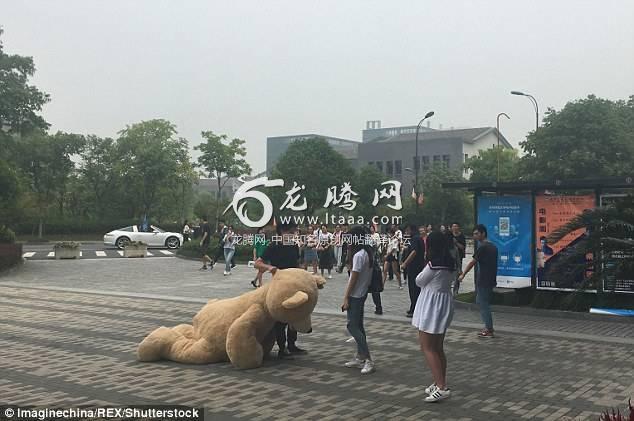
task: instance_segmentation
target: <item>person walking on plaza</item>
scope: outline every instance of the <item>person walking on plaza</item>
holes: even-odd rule
[[[448,237],[440,232],[432,232],[427,238],[427,253],[428,261],[422,272],[416,278],[416,283],[421,289],[414,311],[412,323],[418,330],[420,346],[433,377],[433,383],[424,390],[429,396],[425,398],[425,402],[436,402],[449,398],[451,394],[450,390],[447,386],[447,361],[444,349],[444,342],[445,334],[453,318],[454,305],[451,287],[455,277],[454,270],[455,262],[450,254]]]
[[[187,220],[185,220],[182,228],[183,240],[183,244],[184,244],[191,240],[190,239],[191,229]]]
[[[256,234],[254,238],[253,261],[256,262],[263,254],[270,242],[267,240],[262,227],[259,227]],[[256,278],[250,282],[254,288],[261,287],[262,285],[262,278],[263,272],[257,271]]]
[[[391,267],[397,278],[398,284],[399,289],[402,289],[402,284],[401,277],[398,264],[398,252],[400,243],[399,239],[396,234],[396,230],[393,228],[391,228],[388,245],[387,244],[386,250],[385,261],[383,271],[383,283],[385,284],[386,277],[389,269]]]
[[[451,226],[451,235],[453,243],[457,250],[457,259],[456,263],[457,269],[457,274],[456,279],[453,286],[453,291],[454,297],[458,295],[460,284],[458,278],[462,273],[462,263],[465,256],[466,246],[466,239],[464,235],[461,231],[460,223],[454,222]]]
[[[364,240],[368,232],[363,226],[355,226],[350,231],[352,238],[352,244],[348,246],[348,261],[352,269],[343,299],[342,310],[347,312],[347,329],[355,340],[357,347],[357,353],[354,359],[344,364],[349,368],[361,368],[361,374],[368,374],[375,371],[375,366],[370,354],[364,324],[364,305],[372,278],[374,257],[373,247]]]
[[[318,253],[317,255],[318,238],[316,232],[311,225],[309,225],[304,246],[304,263],[307,271],[309,267],[312,267],[312,272],[317,275],[317,267]]]
[[[233,226],[229,226],[223,239],[223,247],[225,263],[225,269],[222,275],[231,275],[231,270],[233,266],[233,262],[232,262],[235,252],[236,235],[233,230]]]
[[[278,269],[299,268],[299,249],[294,234],[295,224],[279,224],[276,228],[278,238],[271,242],[266,249],[261,257],[258,258],[255,263],[255,268],[262,272],[269,272],[274,275]],[[292,354],[304,354],[307,352],[296,345],[297,337],[297,331],[293,329],[285,323],[277,322],[274,326],[276,337],[276,341],[279,349],[278,356],[280,358],[288,357]]]
[[[332,279],[331,272],[334,262],[333,243],[334,239],[332,234],[328,232],[328,229],[326,225],[322,225],[321,229],[319,233],[317,251],[318,249],[318,255],[319,267],[321,272],[321,276],[324,277],[324,270],[327,270],[328,274],[328,279]]]
[[[370,225],[370,237],[371,245],[373,249],[375,259],[375,263],[380,265],[381,247],[381,239],[380,234],[376,232],[376,228],[375,225]],[[375,306],[375,314],[380,315],[384,314],[383,313],[381,296],[381,292],[372,292],[372,299]],[[385,280],[385,278],[382,279]]]
[[[343,248],[342,241],[342,235],[343,233],[341,229],[340,225],[336,225],[335,230],[333,235],[334,245],[333,244],[334,250],[334,261],[335,269],[339,274],[339,268],[342,262],[342,252]]]
[[[201,226],[201,235],[202,235],[200,243],[201,252],[203,265],[200,270],[207,270],[207,264],[209,264],[209,268],[212,269],[213,265],[212,259],[208,255],[208,250],[211,238],[211,231],[206,217],[204,217]]]
[[[410,300],[410,306],[406,314],[407,317],[413,317],[413,315],[420,291],[420,287],[416,283],[416,279],[419,273],[423,270],[425,262],[425,245],[419,234],[416,225],[411,224],[406,227],[406,236],[408,244],[404,253],[405,259],[401,266],[402,270],[408,274],[407,282]]]
[[[493,321],[490,306],[492,298],[493,290],[497,284],[497,272],[498,250],[496,246],[488,240],[487,229],[484,225],[479,224],[474,228],[473,237],[478,245],[472,259],[458,279],[461,282],[469,271],[477,264],[477,268],[475,280],[476,294],[476,302],[479,306],[482,320],[485,326],[483,330],[478,333],[478,336],[484,338],[494,338]]]

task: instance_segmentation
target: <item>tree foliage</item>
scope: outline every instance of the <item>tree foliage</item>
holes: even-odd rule
[[[442,187],[442,183],[447,182],[457,182],[464,181],[461,172],[449,169],[440,164],[436,164],[422,174],[421,183],[423,198],[423,203],[419,211],[418,224],[447,225],[455,221],[460,222],[463,226],[472,224],[473,219],[473,205],[467,193],[460,189],[446,189]],[[413,200],[409,202],[414,205]]]
[[[634,114],[634,96],[629,97],[629,101],[612,101],[591,95],[587,98],[567,103],[561,111],[549,109],[541,127],[535,132],[529,134],[526,141],[520,143],[525,153],[521,160],[521,169],[523,178],[537,180],[592,178],[632,174],[634,170]]]
[[[333,186],[340,188],[343,183],[348,182],[353,183],[355,171],[349,162],[329,145],[326,140],[318,138],[298,140],[290,144],[287,150],[280,158],[272,172],[272,178],[285,180],[284,191],[290,190],[296,182],[299,187],[305,187],[301,192],[307,201],[307,214],[314,214],[317,210],[322,208],[326,201],[328,189]],[[279,210],[286,197],[282,189],[276,189],[274,202]]]
[[[499,152],[499,181],[503,182],[507,182],[516,180],[518,176],[518,168],[519,158],[516,149],[496,148],[489,148],[491,149],[480,150],[477,155],[468,158],[464,165],[465,168],[471,172],[469,179],[472,182],[491,182],[498,181],[498,150]]]

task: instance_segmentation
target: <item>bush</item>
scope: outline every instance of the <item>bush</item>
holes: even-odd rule
[[[80,248],[81,244],[82,243],[71,241],[63,241],[55,244],[54,247],[56,249],[61,248],[72,249],[76,249]]]
[[[15,243],[16,239],[15,233],[10,229],[4,225],[0,226],[0,243],[3,244],[11,244]]]

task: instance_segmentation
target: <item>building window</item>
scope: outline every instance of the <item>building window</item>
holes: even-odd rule
[[[440,162],[441,160],[441,156],[439,155],[434,155],[433,158],[433,162],[436,163]]]
[[[397,160],[394,162],[395,168],[395,174],[398,178],[399,177],[402,175],[402,162],[401,160]]]
[[[376,164],[377,170],[381,172],[382,174],[383,172],[383,162],[379,161],[377,161]]]
[[[449,168],[450,164],[450,155],[443,155],[442,157],[443,165],[445,168]]]
[[[392,176],[394,172],[393,169],[393,162],[391,161],[386,161],[386,173],[388,176]]]
[[[429,156],[423,156],[422,159],[422,165],[423,171],[424,171],[428,170],[430,165],[430,161]]]
[[[419,171],[420,169],[420,157],[413,156],[413,165],[414,171]]]
[[[374,161],[369,161],[367,165],[369,166],[373,166],[375,165]]]
[[[466,162],[467,161],[469,157],[468,154],[464,154],[464,161]]]

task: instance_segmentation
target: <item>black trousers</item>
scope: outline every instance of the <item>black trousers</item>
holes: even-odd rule
[[[410,300],[410,305],[409,312],[413,314],[415,307],[416,303],[421,290],[416,284],[416,278],[419,272],[415,271],[408,271],[408,288]]]
[[[381,293],[375,292],[373,293],[372,294],[372,299],[374,304],[377,311],[382,311]]]
[[[276,334],[276,342],[280,351],[289,348],[295,348],[298,335],[296,330],[292,329],[287,323],[276,322],[274,327]]]

